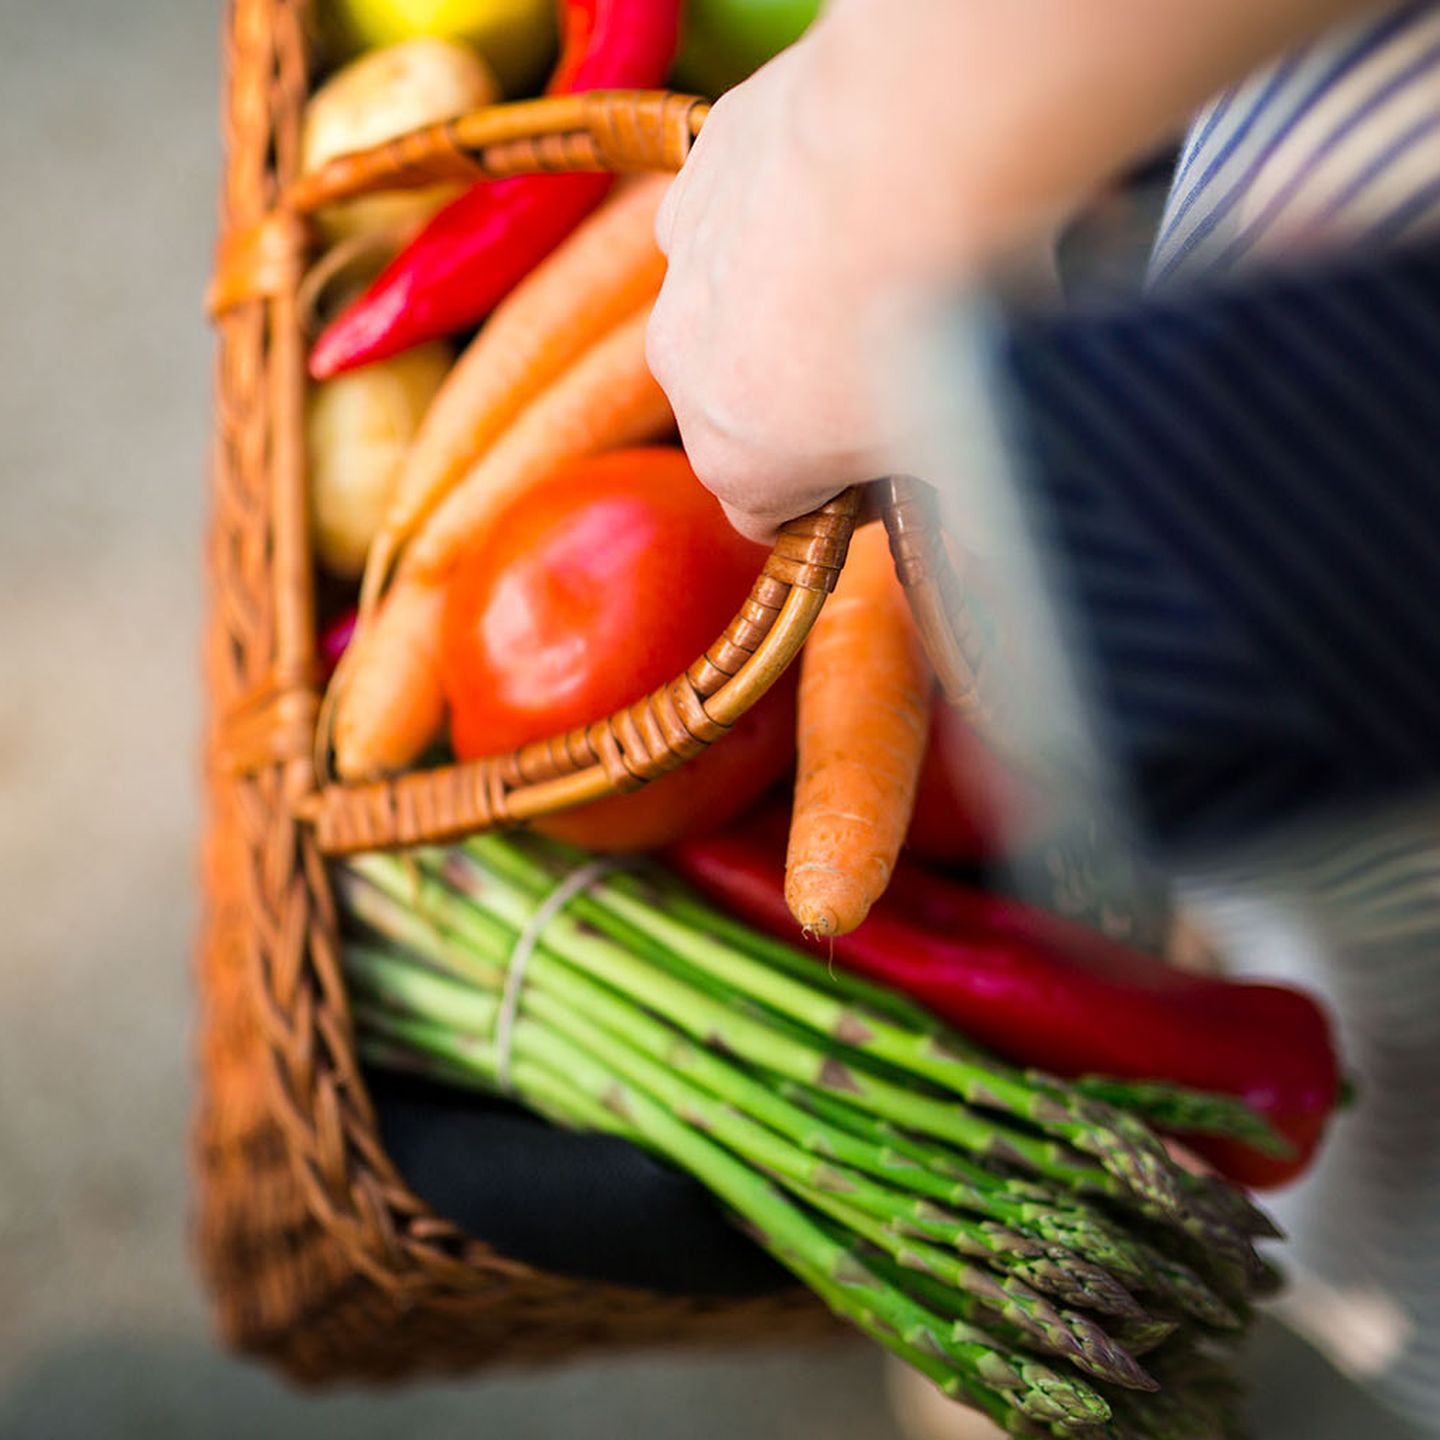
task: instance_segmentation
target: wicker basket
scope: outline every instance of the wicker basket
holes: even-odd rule
[[[330,199],[380,185],[544,168],[676,168],[703,117],[704,103],[673,96],[612,94],[507,106],[424,132],[296,183],[299,123],[307,88],[304,0],[234,0],[229,21],[222,239],[211,303],[220,331],[206,650],[208,807],[203,855],[204,913],[199,949],[202,1086],[196,1130],[200,1258],[226,1340],[306,1380],[460,1369],[494,1358],[544,1358],[595,1346],[748,1340],[821,1332],[831,1322],[804,1291],[742,1302],[670,1297],[567,1279],[507,1260],[428,1210],[387,1159],[355,1055],[324,854],[438,838],[643,784],[721,735],[792,659],[842,563],[859,500],[853,492],[787,529],[744,612],[687,674],[617,717],[518,754],[360,787],[318,786],[312,755],[316,719],[313,580],[304,501],[301,411],[304,377],[297,291],[306,257],[305,212]],[[941,562],[923,486],[890,481],[883,497],[894,550],[942,677],[955,698],[973,699],[973,655],[944,622],[953,576]]]

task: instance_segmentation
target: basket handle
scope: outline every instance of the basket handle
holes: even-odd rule
[[[655,91],[598,90],[495,106],[421,128],[371,149],[340,156],[295,180],[283,193],[282,208],[304,215],[331,204],[378,190],[426,187],[444,181],[474,182],[540,172],[674,172],[680,170],[711,106],[700,98]]]
[[[786,525],[747,602],[718,641],[686,673],[607,719],[508,754],[363,784],[328,784],[301,799],[296,812],[314,825],[321,850],[333,854],[445,840],[629,791],[674,768],[721,737],[776,681],[798,653],[839,573],[862,500],[854,488],[809,515]],[[494,107],[415,131],[374,149],[338,157],[286,188],[277,213],[299,215],[379,189],[424,187],[443,180],[477,181],[539,171],[673,172],[682,166],[710,108],[704,100],[662,92],[598,91]],[[881,481],[879,497],[900,576],[911,601],[927,652],[948,696],[974,715],[976,709],[975,654],[967,633],[956,634],[950,605],[960,606],[959,586],[939,535],[933,493],[915,480]]]

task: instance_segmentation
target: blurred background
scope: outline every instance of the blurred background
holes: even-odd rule
[[[197,672],[211,349],[200,308],[214,228],[221,7],[217,0],[58,0],[0,6],[0,169],[10,189],[0,244],[0,306],[5,344],[0,399],[0,898],[8,935],[0,967],[0,1348],[0,1438],[298,1436],[343,1427],[351,1437],[430,1436],[743,1437],[754,1440],[897,1436],[879,1353],[862,1344],[768,1356],[636,1360],[376,1394],[303,1397],[215,1347],[188,1257],[186,1146],[190,1092],[190,984],[198,721]],[[1411,1433],[1374,1408],[1301,1344],[1273,1326],[1255,1347],[1256,1431],[1261,1440],[1403,1440]]]

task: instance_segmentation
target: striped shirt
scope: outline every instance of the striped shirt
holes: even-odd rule
[[[1190,276],[1211,276],[1268,255],[1401,243],[1434,229],[1440,221],[1440,6],[1413,3],[1304,49],[1219,97],[1197,120],[1181,156],[1150,268],[1153,283],[1165,285]]]

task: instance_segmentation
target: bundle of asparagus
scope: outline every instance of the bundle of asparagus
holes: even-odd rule
[[[504,1090],[556,1123],[624,1135],[700,1178],[758,1240],[835,1311],[1013,1436],[1132,1440],[1228,1440],[1240,1426],[1226,1355],[1270,1275],[1251,1243],[1274,1230],[1238,1189],[1182,1170],[1127,1102],[1176,1124],[1255,1136],[1255,1117],[1231,1101],[1158,1087],[1079,1087],[1008,1067],[968,1045],[901,997],[825,967],[707,907],[659,869],[601,874],[560,907],[545,902],[577,865],[576,855],[530,838],[484,836],[453,848],[351,859],[337,873],[361,1051],[371,1063],[420,1070],[458,1085]]]

